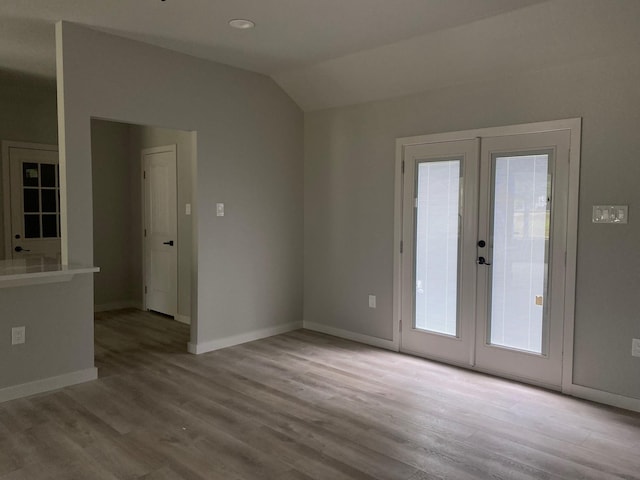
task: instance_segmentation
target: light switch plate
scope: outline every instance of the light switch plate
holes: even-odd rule
[[[628,223],[628,205],[594,205],[592,212],[592,223],[603,223],[626,224]]]
[[[640,339],[634,339],[636,338],[632,339],[632,356],[636,357],[640,357]]]
[[[216,206],[216,215],[220,217],[224,216],[224,203],[217,203]]]
[[[372,308],[376,308],[376,296],[374,295],[369,295],[368,297],[369,307]]]
[[[185,204],[185,215],[191,215],[191,205],[192,204],[189,203]]]
[[[24,344],[26,335],[25,334],[25,329],[24,325],[19,327],[13,327],[11,331],[12,333],[12,345]]]

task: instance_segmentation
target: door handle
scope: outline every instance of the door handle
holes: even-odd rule
[[[171,241],[163,242],[164,246],[165,245],[173,246],[174,245],[174,241],[172,239]]]
[[[477,263],[481,265],[486,265],[488,266],[492,264],[487,262],[486,261],[485,257],[481,256],[477,258]]]
[[[17,246],[13,249],[17,252],[29,252],[32,251],[28,249],[24,249],[24,248],[20,246]]]

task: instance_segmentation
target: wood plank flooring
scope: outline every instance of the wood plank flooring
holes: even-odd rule
[[[50,393],[0,404],[0,480],[78,479],[133,479],[156,480],[195,479],[328,479],[421,479],[640,479],[640,416],[511,382],[302,330],[198,356],[185,353],[189,327],[150,313],[129,310],[96,315],[96,360],[101,379]]]

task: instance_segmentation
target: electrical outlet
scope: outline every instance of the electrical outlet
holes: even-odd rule
[[[376,296],[374,295],[369,295],[368,297],[369,307],[372,308],[376,308]]]
[[[13,327],[12,330],[12,345],[24,344],[26,340],[25,328],[26,327],[23,326],[19,327]]]
[[[640,357],[640,339],[632,339],[632,356],[636,357]]]

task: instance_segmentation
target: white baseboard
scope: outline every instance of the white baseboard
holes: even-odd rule
[[[200,354],[260,339],[284,333],[302,328],[302,322],[293,322],[286,324],[280,325],[252,331],[245,333],[222,338],[210,341],[203,342],[195,344],[190,342],[188,345],[188,351],[193,354]]]
[[[133,308],[141,310],[143,309],[142,303],[138,301],[130,300],[119,301],[111,302],[103,304],[94,305],[94,313],[109,311],[125,309],[129,308]]]
[[[637,412],[640,412],[640,399],[629,397],[608,392],[579,385],[572,384],[569,391],[563,392],[569,395],[596,402],[620,408]]]
[[[177,314],[174,317],[175,320],[181,323],[189,325],[191,324],[191,320],[189,316]]]
[[[98,377],[98,371],[96,367],[90,368],[52,377],[0,389],[0,403],[15,399],[45,392],[97,379]]]
[[[376,347],[394,351],[398,351],[398,347],[393,341],[349,331],[312,322],[304,321],[302,326],[306,329],[358,342],[370,345]]]

